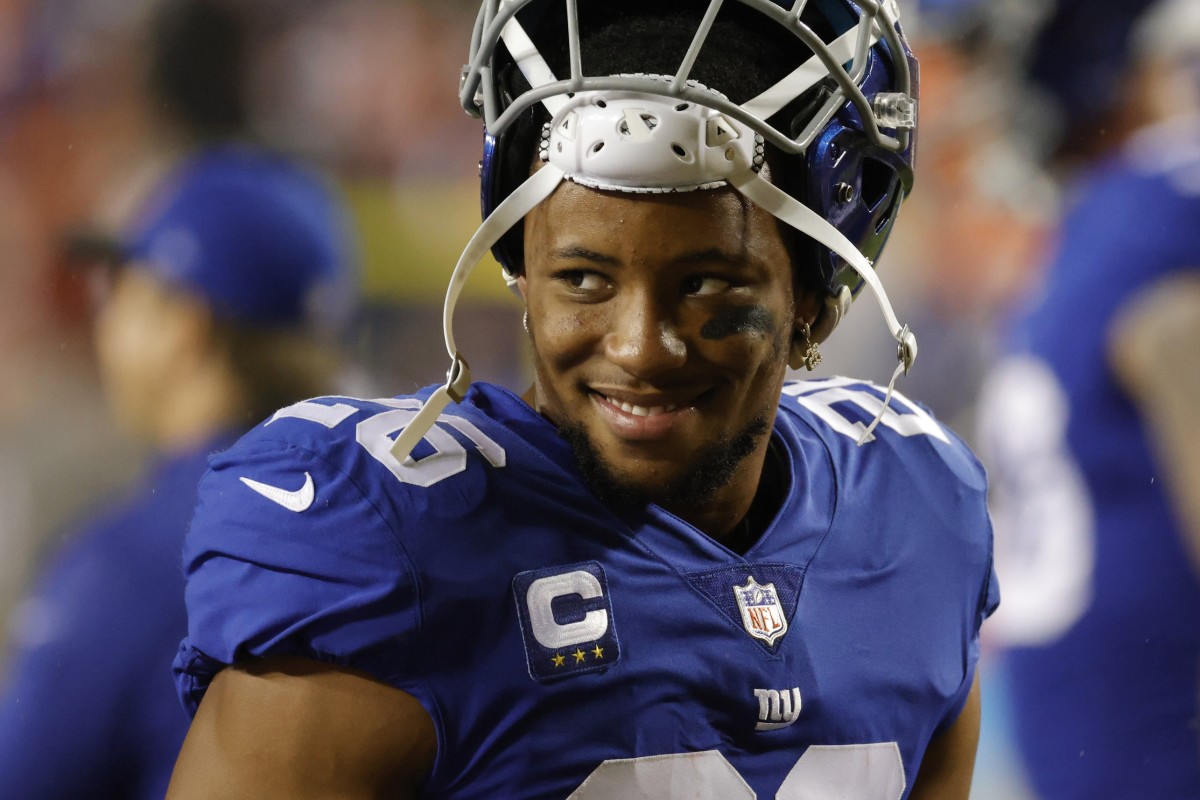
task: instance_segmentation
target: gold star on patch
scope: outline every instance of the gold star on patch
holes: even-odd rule
[[[603,659],[603,648],[598,645],[593,648],[592,652],[594,656],[597,660]]]
[[[564,665],[565,659],[563,655],[556,653],[552,660],[553,664],[556,668]]]
[[[577,649],[574,654],[577,664],[583,662],[585,659],[585,654],[583,650]]]

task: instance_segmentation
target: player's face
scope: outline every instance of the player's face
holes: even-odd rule
[[[692,506],[748,502],[755,491],[785,372],[790,343],[800,324],[813,317],[815,298],[797,298],[789,256],[775,219],[729,189],[662,195],[638,195],[596,191],[565,182],[526,218],[525,273],[519,282],[527,302],[536,373],[532,401],[600,471],[603,480],[633,498],[659,502],[687,519]]]

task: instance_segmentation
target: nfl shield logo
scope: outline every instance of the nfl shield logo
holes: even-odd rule
[[[737,586],[733,589],[744,627],[751,636],[764,640],[769,646],[786,633],[788,625],[774,583],[759,585],[752,576],[748,576],[746,585]]]

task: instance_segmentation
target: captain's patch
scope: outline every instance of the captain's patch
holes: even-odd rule
[[[607,669],[618,661],[620,654],[606,577],[599,562],[591,561],[578,564],[523,572],[514,577],[513,586],[530,675],[536,680],[541,681]]]

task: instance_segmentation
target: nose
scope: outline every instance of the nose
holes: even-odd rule
[[[687,359],[687,345],[671,316],[659,301],[647,292],[636,292],[625,298],[621,303],[605,341],[606,358],[632,376],[646,378],[683,366]]]

